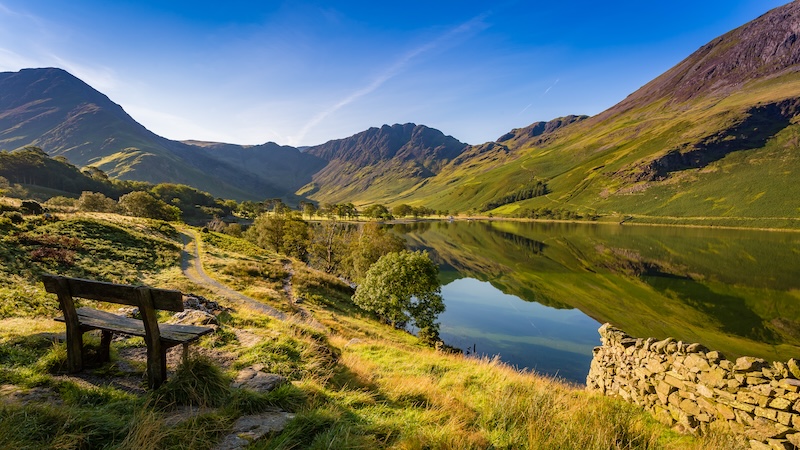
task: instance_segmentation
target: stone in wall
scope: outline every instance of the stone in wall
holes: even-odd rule
[[[800,447],[800,362],[794,359],[787,361],[770,363],[760,358],[742,357],[734,361],[727,360],[718,352],[710,350],[697,343],[688,344],[671,338],[662,340],[634,338],[607,323],[599,329],[601,346],[596,347],[587,380],[587,390],[621,398],[641,406],[653,413],[658,420],[681,431],[695,434],[707,432],[712,423],[729,427],[734,433],[741,434],[749,440],[752,448],[791,449]]]

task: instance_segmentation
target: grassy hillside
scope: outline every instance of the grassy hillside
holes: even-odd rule
[[[287,274],[291,272],[291,289],[317,324],[297,317],[286,322],[262,315],[193,284],[181,274],[178,251],[183,243],[175,224],[131,219],[112,215],[61,216],[54,223],[31,217],[21,224],[3,223],[4,233],[0,241],[3,303],[0,332],[0,447],[77,449],[112,448],[211,448],[229,431],[237,417],[279,408],[297,413],[284,431],[253,443],[250,448],[388,448],[685,449],[730,449],[740,445],[721,434],[699,440],[681,436],[663,428],[645,413],[623,402],[587,394],[575,387],[527,373],[519,373],[495,361],[481,361],[439,352],[420,345],[415,337],[382,324],[354,308],[349,299],[349,289],[338,281],[230,236],[204,233],[201,257],[209,275],[278,308],[290,311],[283,288]],[[219,314],[220,329],[194,347],[195,358],[177,368],[166,385],[154,392],[143,391],[144,367],[131,356],[143,352],[141,339],[122,339],[112,342],[112,363],[92,366],[80,375],[64,375],[65,346],[52,340],[64,327],[54,321],[56,298],[44,294],[36,276],[43,271],[121,282],[142,282],[204,295],[234,309]],[[267,395],[228,387],[231,375],[255,363],[292,381]],[[89,337],[89,360],[96,341]]]
[[[466,210],[524,185],[531,180],[544,180],[550,191],[548,195],[498,207],[494,213],[513,215],[526,208],[561,208],[587,214],[630,215],[637,217],[719,218],[729,225],[740,221],[748,227],[747,218],[772,218],[775,226],[797,226],[800,210],[794,200],[800,193],[791,176],[800,168],[797,127],[794,117],[797,112],[792,105],[778,119],[768,115],[780,105],[800,96],[800,75],[789,75],[751,83],[739,91],[724,98],[714,97],[690,100],[676,104],[664,100],[630,109],[618,115],[594,117],[558,130],[552,139],[540,146],[515,146],[514,140],[504,142],[513,152],[497,151],[480,157],[495,163],[450,165],[403,200],[420,203],[437,209]],[[688,167],[682,160],[704,151],[709,155],[689,162],[697,167]]]

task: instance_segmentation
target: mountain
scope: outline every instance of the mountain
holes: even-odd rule
[[[312,181],[298,193],[323,202],[391,202],[404,191],[439,173],[443,167],[467,149],[468,145],[435,129],[410,123],[372,128],[344,139],[335,140],[306,149],[304,153],[315,156],[327,162],[326,166],[314,175]]]
[[[0,149],[13,150],[28,146],[40,147],[52,156],[62,156],[76,166],[94,165],[114,178],[160,183],[165,182],[185,184],[221,197],[253,200],[280,197],[293,203],[300,199],[294,192],[317,193],[315,198],[348,201],[368,198],[372,195],[391,195],[395,187],[410,187],[437,172],[468,146],[427,126],[408,124],[372,128],[349,138],[332,141],[318,146],[299,149],[270,142],[253,146],[197,141],[172,141],[152,133],[132,118],[117,104],[79,79],[60,69],[47,68],[0,74]]]
[[[182,141],[188,145],[203,149],[207,155],[230,166],[244,173],[264,179],[286,193],[293,193],[312,180],[313,175],[326,166],[328,161],[290,146],[283,146],[270,142],[260,145],[247,146],[223,143],[196,141]]]
[[[560,127],[551,126],[549,134],[535,134],[547,127],[540,123],[508,133],[484,153],[467,151],[403,200],[436,208],[467,209],[494,202],[538,180],[546,185],[548,194],[499,205],[492,212],[524,216],[534,209],[565,209],[583,214],[632,215],[651,221],[681,221],[685,223],[797,226],[800,215],[796,199],[800,197],[800,185],[795,181],[800,165],[800,2],[792,2],[716,39],[603,113],[589,118],[563,120]]]
[[[119,106],[78,79],[58,69],[34,69],[0,74],[0,148],[12,149],[34,144],[79,166],[92,163],[117,178],[184,183],[225,197],[238,199],[307,198],[322,202],[409,204],[450,211],[480,210],[497,214],[530,217],[551,210],[618,218],[630,216],[652,222],[770,226],[800,226],[800,183],[795,183],[800,163],[800,2],[792,2],[712,41],[616,105],[595,116],[567,116],[510,131],[493,142],[470,146],[437,130],[413,123],[388,125],[301,150],[272,143],[250,146],[192,141],[174,142],[153,134],[129,117]]]
[[[118,105],[82,81],[61,69],[49,68],[45,69],[27,69],[16,72],[0,73],[0,148],[11,150],[27,146],[38,146],[52,156],[63,156],[77,166],[94,165],[115,178],[153,182],[170,182],[187,184],[222,197],[245,199],[259,199],[289,195],[294,190],[294,186],[283,187],[257,174],[242,171],[240,166],[228,162],[209,149],[169,140],[152,133],[132,118]],[[271,156],[269,147],[260,152],[270,160],[285,157],[284,152],[279,156]],[[295,150],[298,158],[302,158],[302,154]],[[304,178],[300,185],[309,181]]]

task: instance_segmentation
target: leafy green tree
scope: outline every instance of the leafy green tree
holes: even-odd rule
[[[241,238],[243,235],[242,228],[240,224],[235,222],[227,225],[227,227],[222,231],[226,234],[236,237]]]
[[[392,214],[397,217],[404,217],[409,215],[413,213],[413,208],[409,205],[405,204],[401,204],[392,208]]]
[[[317,213],[317,209],[313,202],[301,202],[302,209],[304,214],[308,216],[309,219],[312,219]]]
[[[118,212],[118,206],[117,202],[101,193],[83,191],[76,205],[78,209],[82,211],[105,212]]]
[[[302,219],[298,213],[288,214],[287,220],[284,225],[284,240],[282,246],[282,252],[287,255],[303,260],[307,258],[310,241],[309,228],[307,223]]]
[[[165,202],[144,191],[135,191],[122,196],[119,200],[119,205],[126,214],[134,216],[156,219],[167,220],[180,220],[181,210],[175,206],[166,204]]]
[[[287,214],[262,214],[257,217],[252,225],[245,233],[245,237],[261,247],[271,249],[276,252],[302,259],[306,258],[310,241],[308,225],[297,212],[291,212]]]
[[[364,209],[363,214],[365,217],[372,218],[380,220],[391,220],[393,217],[389,210],[385,205],[379,204],[373,204]]]
[[[241,217],[252,218],[256,217],[259,213],[259,205],[255,202],[247,200],[240,203],[238,207],[237,212]]]
[[[345,258],[343,272],[350,279],[358,283],[365,277],[369,268],[383,256],[389,253],[405,250],[405,244],[402,238],[388,232],[377,223],[365,223],[349,236],[348,252]]]
[[[406,324],[410,319],[419,330],[419,337],[431,345],[438,340],[439,325],[436,321],[438,315],[444,311],[445,307],[441,294],[441,285],[438,278],[438,267],[431,260],[426,252],[418,252],[403,251],[390,253],[381,257],[368,271],[365,279],[358,287],[353,298],[354,303],[363,309],[372,312],[396,326]]]
[[[354,218],[358,216],[358,211],[353,203],[346,203],[344,204],[336,204],[331,206],[333,213],[337,215],[341,219],[350,219]]]
[[[244,234],[246,238],[257,245],[263,248],[271,249],[276,252],[280,252],[283,242],[284,229],[285,219],[283,215],[278,214],[272,215],[264,213],[256,217],[253,223]]]

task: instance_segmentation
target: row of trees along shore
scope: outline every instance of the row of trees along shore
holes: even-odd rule
[[[381,220],[391,220],[409,217],[422,218],[435,216],[444,217],[451,215],[450,210],[435,210],[422,206],[412,206],[405,204],[397,205],[391,208],[382,204],[375,204],[369,205],[360,210],[352,203],[325,203],[318,205],[312,202],[302,201],[299,204],[299,211],[303,217],[310,219],[319,218],[350,220],[358,218]],[[292,209],[281,200],[276,198],[260,202],[244,201],[238,207],[237,214],[246,218],[253,218],[265,212],[282,213]],[[452,212],[453,214],[458,216],[458,212]]]
[[[425,343],[434,344],[439,341],[439,325],[435,318],[444,310],[438,277],[438,268],[430,259],[426,252],[411,252],[406,250],[405,241],[375,222],[357,223],[338,221],[338,214],[331,214],[328,221],[306,222],[300,212],[278,207],[257,216],[250,227],[242,233],[235,225],[226,225],[221,231],[239,234],[260,247],[300,259],[315,268],[339,277],[357,286],[353,301],[358,307],[375,314],[384,321],[400,328],[410,323],[419,330],[418,335]],[[214,221],[208,228],[220,228],[220,221]]]

